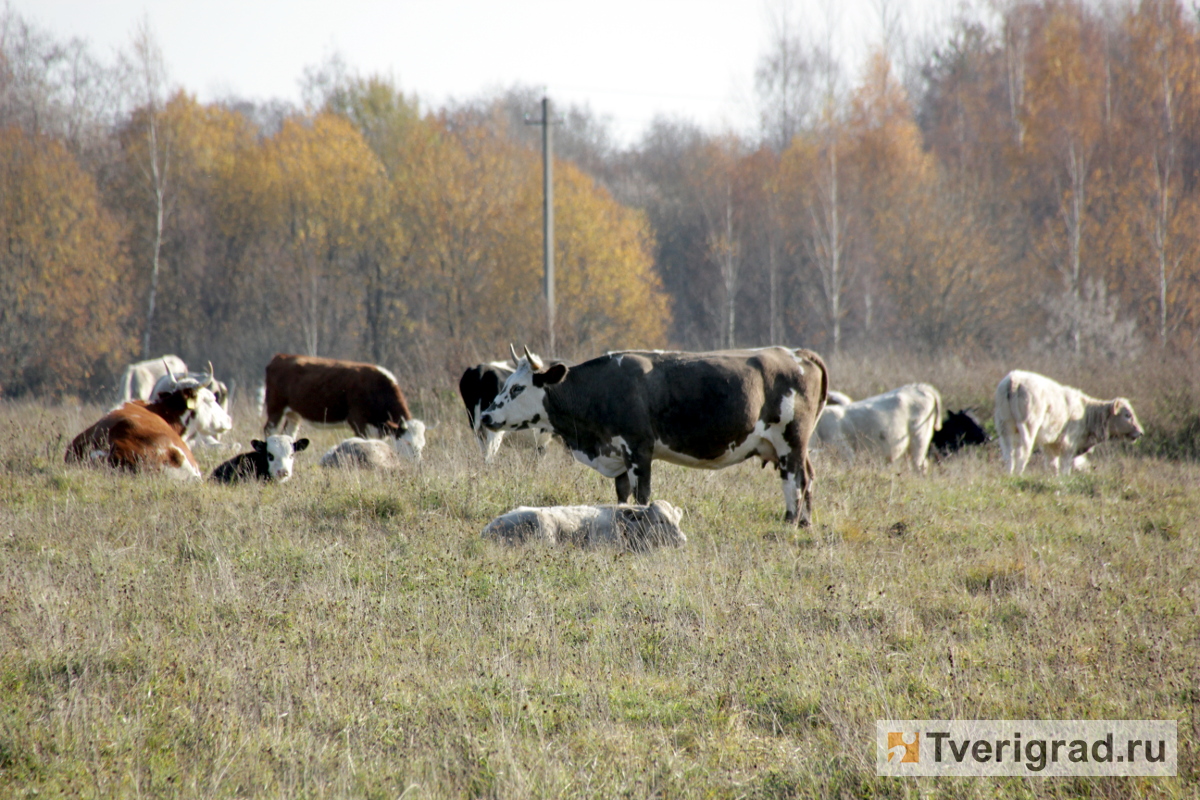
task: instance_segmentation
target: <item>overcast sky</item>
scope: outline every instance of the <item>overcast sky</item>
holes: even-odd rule
[[[589,106],[596,115],[609,119],[620,142],[633,143],[657,113],[687,119],[709,128],[744,130],[753,123],[753,72],[769,41],[770,21],[784,0],[328,0],[8,0],[20,16],[60,38],[85,38],[96,56],[106,60],[127,47],[139,22],[145,18],[162,50],[172,81],[207,102],[232,96],[256,100],[285,99],[298,103],[303,68],[319,65],[337,52],[355,73],[389,75],[404,93],[418,96],[426,110],[517,84],[546,89],[554,102]],[[844,49],[851,51],[881,39],[876,0],[791,0],[791,15],[816,39],[827,26],[826,6],[839,8],[835,21]],[[908,5],[924,8],[946,0],[908,0]]]

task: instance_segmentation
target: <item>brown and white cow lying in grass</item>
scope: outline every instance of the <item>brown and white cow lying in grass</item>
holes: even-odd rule
[[[483,537],[509,544],[518,544],[530,541],[541,541],[553,544],[568,544],[582,547],[611,546],[638,552],[666,545],[679,546],[687,541],[679,526],[683,511],[665,501],[657,500],[649,505],[610,505],[588,506],[519,507],[491,521],[482,532]]]
[[[1005,470],[1010,474],[1022,474],[1034,449],[1040,445],[1058,474],[1069,474],[1073,466],[1084,462],[1081,458],[1102,442],[1112,439],[1135,441],[1143,435],[1143,430],[1127,398],[1100,400],[1037,373],[1014,370],[1001,380],[996,388],[994,418]]]
[[[64,459],[67,463],[102,463],[132,472],[161,471],[173,477],[184,479],[200,478],[201,474],[196,459],[181,436],[193,422],[198,410],[202,413],[206,406],[198,403],[197,397],[205,392],[211,399],[211,391],[195,385],[185,385],[161,397],[153,404],[133,400],[111,411],[76,437],[67,449]]]

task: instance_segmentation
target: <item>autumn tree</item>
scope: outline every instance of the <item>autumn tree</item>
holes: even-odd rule
[[[151,356],[151,342],[154,328],[165,226],[173,201],[171,190],[172,152],[173,142],[170,129],[162,124],[162,111],[166,98],[168,79],[163,55],[149,28],[148,21],[143,20],[134,35],[131,54],[127,56],[124,68],[128,75],[129,90],[138,107],[126,130],[126,152],[137,161],[149,224],[145,226],[144,254],[149,276],[142,336],[142,358]]]
[[[1195,293],[1200,251],[1200,167],[1194,159],[1200,147],[1200,39],[1195,23],[1183,17],[1183,8],[1174,0],[1145,0],[1130,11],[1123,22],[1128,44],[1128,61],[1119,76],[1130,102],[1119,135],[1129,145],[1123,155],[1128,164],[1116,201],[1121,241],[1115,243],[1129,265],[1127,283],[1154,287],[1150,296],[1126,288],[1135,307],[1155,309],[1151,318],[1146,320],[1162,347],[1187,319],[1200,321],[1200,297]]]
[[[125,262],[119,246],[118,226],[100,204],[96,185],[61,144],[42,136],[28,136],[15,126],[0,130],[0,268],[0,392],[8,396],[25,393],[52,394],[99,391],[133,349],[127,330],[129,307],[122,280]]]
[[[286,120],[279,133],[245,156],[224,192],[235,199],[227,205],[226,229],[236,236],[250,239],[254,245],[243,248],[244,257],[253,260],[255,279],[271,289],[272,321],[287,332],[282,341],[293,341],[308,354],[334,354],[355,349],[361,333],[362,284],[358,270],[364,250],[374,247],[373,234],[386,230],[387,180],[381,164],[356,129],[341,116],[325,113]]]

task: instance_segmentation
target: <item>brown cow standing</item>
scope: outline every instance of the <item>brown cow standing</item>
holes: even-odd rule
[[[200,478],[201,474],[195,457],[181,437],[195,408],[200,387],[188,385],[161,397],[153,404],[137,401],[129,402],[110,412],[75,438],[66,451],[64,459],[67,463],[103,461],[111,466],[135,472],[148,471],[163,471],[177,478]]]
[[[267,420],[263,430],[267,436],[276,432],[295,434],[302,419],[318,425],[347,424],[358,437],[385,436],[394,439],[397,449],[406,448],[410,457],[419,459],[424,443],[425,424],[413,418],[394,375],[383,367],[370,364],[309,356],[277,354],[265,369],[265,409]]]

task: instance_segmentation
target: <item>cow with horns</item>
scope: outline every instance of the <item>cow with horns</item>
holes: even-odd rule
[[[162,472],[176,478],[200,478],[201,474],[194,455],[181,436],[198,418],[216,406],[198,402],[198,398],[205,393],[212,399],[210,390],[189,383],[160,396],[153,404],[138,400],[127,403],[109,412],[97,422],[75,437],[66,451],[64,459],[67,463],[104,464],[132,472]]]
[[[533,429],[558,435],[580,462],[615,480],[618,503],[627,502],[632,493],[640,506],[651,501],[651,462],[656,459],[696,468],[721,469],[755,457],[777,466],[782,480],[786,510],[785,521],[806,526],[811,522],[813,471],[808,452],[809,437],[826,402],[829,381],[825,364],[817,354],[803,349],[771,348],[694,353],[651,351],[615,351],[572,367],[559,363],[547,367],[527,350],[494,402],[482,413],[481,424],[489,430],[504,431]]]

